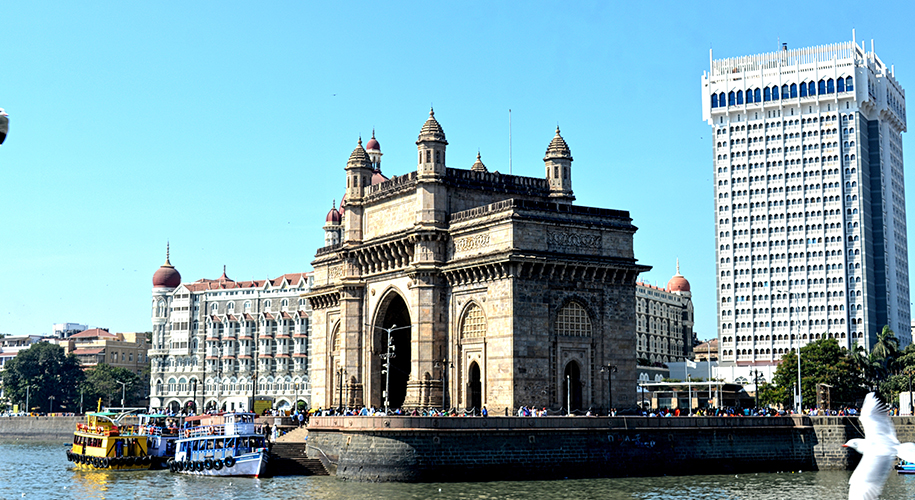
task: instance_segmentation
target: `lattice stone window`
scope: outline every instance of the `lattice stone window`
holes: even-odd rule
[[[481,307],[476,304],[471,304],[465,313],[463,322],[461,328],[461,334],[462,338],[480,338],[485,336],[486,330],[486,319]]]
[[[333,329],[332,340],[332,352],[336,353],[340,351],[341,347],[341,337],[340,333],[339,324]]]
[[[591,336],[591,324],[589,316],[585,309],[579,304],[575,302],[571,302],[560,310],[556,322],[556,330],[558,335],[569,336]]]

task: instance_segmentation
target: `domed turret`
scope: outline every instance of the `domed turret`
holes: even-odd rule
[[[690,292],[690,285],[686,278],[680,274],[679,266],[679,262],[677,259],[677,271],[675,275],[669,280],[667,287],[668,291],[673,292]]]
[[[373,128],[372,137],[366,144],[366,151],[370,158],[373,170],[377,175],[373,175],[372,184],[376,184],[376,178],[381,172],[381,158],[382,154],[380,148],[380,144],[375,137],[375,133]],[[387,178],[383,179],[387,181]]]
[[[179,272],[170,264],[169,257],[169,246],[167,243],[167,253],[165,263],[154,273],[153,280],[153,288],[177,288],[181,283],[181,277]]]
[[[336,208],[335,203],[335,199],[332,206],[326,217],[326,223],[331,224],[339,224],[341,220],[341,214]]]
[[[448,144],[443,130],[441,126],[434,116],[434,109],[430,109],[429,117],[424,124],[420,132],[417,143],[433,141]]]
[[[555,136],[549,144],[544,158],[546,173],[546,177],[550,191],[550,198],[558,202],[571,204],[575,198],[572,191],[571,172],[571,164],[573,160],[568,145],[561,135],[557,125]]]
[[[479,152],[478,152],[475,163],[471,166],[471,170],[473,171],[480,172],[488,172],[488,170],[481,160],[481,156]]]
[[[445,156],[447,143],[444,132],[442,128],[434,116],[434,110],[430,109],[429,117],[423,126],[416,142],[418,149],[418,166],[417,171],[421,178],[433,178],[443,177],[446,172],[446,160]]]

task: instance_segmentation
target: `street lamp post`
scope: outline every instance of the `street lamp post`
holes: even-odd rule
[[[912,372],[910,369],[908,372],[908,387],[909,397],[910,415],[915,415],[915,404],[912,399]]]
[[[754,370],[754,385],[755,387],[754,392],[755,402],[755,406],[758,412],[759,406],[759,400],[758,396],[759,388],[758,379],[759,381],[759,372],[758,370]]]
[[[448,395],[447,376],[447,371],[449,367],[453,367],[453,364],[449,363],[447,359],[433,361],[433,365],[442,369],[443,396],[442,407],[443,405],[443,410],[447,410],[449,408],[447,395]]]
[[[384,328],[371,325],[367,325],[386,332],[387,334],[387,346],[386,353],[379,355],[384,360],[382,374],[385,374],[385,389],[384,394],[385,416],[389,413],[390,400],[389,399],[390,382],[391,360],[397,356],[394,352],[395,348],[391,334],[395,331],[413,328],[410,326],[405,326],[399,327],[395,324],[388,328]]]
[[[50,405],[49,414],[53,414],[53,402],[55,398],[54,394],[48,397]]]
[[[343,393],[344,379],[347,373],[345,369],[341,365],[336,371],[338,377],[339,383],[339,410],[342,414],[344,408],[343,397]]]
[[[602,367],[601,370],[602,373],[606,371],[608,374],[608,416],[611,416],[613,407],[612,400],[612,373],[617,372],[618,368],[608,363],[606,367]]]
[[[566,375],[567,387],[567,416],[571,416],[571,382],[570,375]]]
[[[26,404],[26,411],[27,413],[31,413],[30,408],[30,389],[33,385],[27,385],[26,387],[27,391]]]
[[[121,406],[122,410],[125,406],[126,382],[117,381],[115,382],[119,384],[122,386],[122,391]]]
[[[199,413],[197,412],[198,406],[196,398],[197,391],[197,387],[198,383],[196,378],[192,381],[193,393],[193,406],[194,412],[195,414]],[[123,400],[122,403],[123,405]]]

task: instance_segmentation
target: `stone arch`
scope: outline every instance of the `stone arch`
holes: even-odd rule
[[[179,400],[175,398],[171,398],[165,403],[165,407],[169,410],[176,413],[181,410],[181,404]]]
[[[370,327],[372,342],[371,352],[376,354],[368,361],[370,376],[367,405],[381,407],[385,405],[384,391],[388,390],[388,401],[391,408],[400,408],[406,399],[407,385],[412,371],[412,316],[406,296],[393,284],[384,290],[373,314],[373,319]],[[395,328],[389,333],[393,347],[393,357],[389,361],[387,373],[383,374],[385,361],[383,357],[388,353],[388,328]]]

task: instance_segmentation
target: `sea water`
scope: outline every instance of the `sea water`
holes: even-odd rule
[[[310,499],[346,500],[419,499],[509,499],[526,500],[559,499],[755,500],[766,499],[846,499],[849,471],[794,472],[747,474],[717,474],[711,469],[707,475],[574,480],[481,482],[473,483],[359,483],[342,481],[331,477],[293,476],[257,479],[203,477],[175,474],[166,471],[98,471],[78,470],[65,458],[66,443],[0,442],[0,499],[111,499],[158,500],[176,498],[200,500]],[[899,475],[893,472],[888,480],[881,500],[915,499],[915,476]]]

